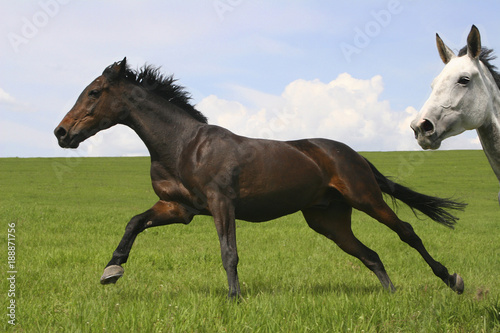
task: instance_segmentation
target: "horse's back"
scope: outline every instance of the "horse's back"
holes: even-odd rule
[[[342,198],[355,208],[361,208],[368,197],[375,198],[378,202],[383,197],[380,188],[366,159],[354,150],[345,144],[340,142],[326,139],[309,139],[290,142],[295,145],[311,156],[324,173],[324,177],[328,179],[329,196],[337,194],[336,199]]]
[[[243,168],[240,176],[238,208],[242,219],[253,220],[266,220],[270,218],[274,218],[313,206],[328,206],[330,202],[339,200],[351,203],[355,203],[357,195],[363,192],[364,188],[380,193],[372,172],[365,159],[350,147],[340,142],[326,139],[307,139],[281,142],[283,141],[261,140],[249,141],[255,151],[247,156],[253,156],[247,168]]]

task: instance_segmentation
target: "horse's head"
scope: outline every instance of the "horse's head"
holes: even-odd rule
[[[96,78],[93,82],[88,85],[80,95],[72,109],[69,111],[55,130],[54,133],[58,140],[60,146],[64,148],[77,148],[80,143],[98,132],[117,124],[120,119],[124,117],[125,107],[119,104],[118,99],[114,98],[116,93],[116,88],[120,83],[120,78],[125,75],[126,68],[126,57],[121,61],[113,64],[105,69],[102,75]]]
[[[480,33],[473,25],[467,39],[467,53],[458,57],[449,47],[445,45],[437,33],[436,40],[438,50],[445,67],[432,83],[432,93],[411,125],[420,146],[425,149],[438,149],[444,139],[461,133],[466,130],[475,129],[483,123],[489,103],[485,75],[490,72],[484,66],[479,59],[481,48]]]

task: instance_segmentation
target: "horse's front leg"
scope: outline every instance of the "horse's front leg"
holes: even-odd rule
[[[232,298],[239,297],[241,293],[237,272],[238,256],[236,243],[235,210],[231,199],[218,194],[213,196],[209,202],[209,207],[214,219],[220,243],[222,260],[224,269],[226,270],[229,288],[228,298]]]
[[[132,218],[126,227],[125,232],[109,263],[108,263],[100,280],[101,284],[106,284],[115,283],[124,274],[124,269],[120,266],[127,261],[131,249],[134,241],[138,234],[148,228],[158,226],[179,223],[187,224],[192,220],[193,216],[186,208],[179,204],[174,202],[168,202],[160,200],[149,210]]]

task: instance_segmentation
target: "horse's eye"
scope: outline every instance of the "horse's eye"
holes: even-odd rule
[[[458,81],[458,83],[465,86],[466,85],[470,82],[470,78],[466,76],[462,76]]]
[[[101,90],[96,89],[92,89],[94,90],[91,90],[88,94],[89,97],[94,98],[98,98],[100,96],[101,92]]]

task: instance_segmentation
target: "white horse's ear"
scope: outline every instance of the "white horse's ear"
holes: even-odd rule
[[[475,25],[473,25],[467,39],[467,54],[472,58],[478,58],[481,52],[481,40],[479,31]]]
[[[455,53],[447,46],[444,43],[438,34],[436,32],[436,43],[438,50],[440,56],[443,62],[446,64],[452,59],[456,57]]]

